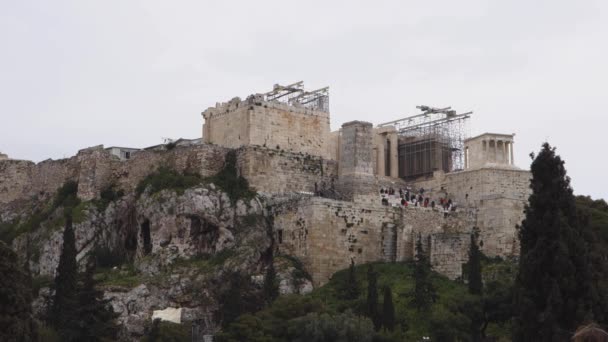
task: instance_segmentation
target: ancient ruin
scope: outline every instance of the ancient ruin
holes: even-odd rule
[[[170,149],[161,147],[146,149],[92,147],[81,151],[73,158],[36,163],[0,157],[0,207],[6,208],[35,196],[54,193],[66,180],[78,181],[78,196],[85,201],[95,198],[111,183],[126,191],[134,191],[139,181],[160,166],[210,176],[221,170],[228,151],[236,151],[238,172],[269,202],[273,217],[273,232],[278,253],[294,256],[300,259],[312,276],[315,285],[324,284],[335,271],[348,267],[352,260],[356,263],[410,260],[413,256],[416,239],[422,238],[435,269],[451,278],[458,278],[467,259],[469,236],[475,227],[479,228],[483,251],[487,256],[517,256],[516,225],[521,221],[528,194],[529,172],[515,167],[513,157],[514,134],[485,134],[469,138],[466,127],[473,113],[458,114],[450,108],[419,107],[422,113],[373,127],[372,123],[357,121],[344,123],[338,131],[330,131],[329,88],[307,91],[301,81],[287,86],[275,85],[271,91],[219,103],[203,112],[202,140],[189,140]],[[150,222],[146,254],[169,247],[157,244],[155,222]],[[53,272],[51,266],[43,272]]]

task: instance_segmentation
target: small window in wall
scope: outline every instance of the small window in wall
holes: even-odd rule
[[[280,229],[278,231],[278,240],[280,244],[283,242],[283,231],[284,230]]]

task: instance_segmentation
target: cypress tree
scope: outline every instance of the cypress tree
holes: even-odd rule
[[[83,341],[94,341],[115,340],[119,329],[115,322],[118,315],[115,314],[108,300],[103,299],[103,292],[95,288],[96,282],[93,277],[95,270],[95,264],[91,263],[87,268],[86,272],[82,275],[82,282],[78,292],[78,322],[79,326],[78,333],[78,340]]]
[[[416,251],[414,273],[415,285],[413,292],[411,293],[412,299],[409,303],[419,312],[424,312],[428,311],[437,298],[436,291],[431,280],[431,266],[427,256],[424,251],[422,245],[422,240],[420,234],[419,235],[416,244]]]
[[[266,273],[264,279],[264,295],[265,299],[268,304],[272,303],[279,295],[279,287],[277,281],[276,272],[272,260],[266,270]]]
[[[356,277],[356,273],[354,261],[355,260],[351,259],[351,263],[349,269],[349,273],[348,275],[345,293],[345,299],[350,300],[354,300],[358,298],[360,293],[359,286]]]
[[[468,290],[470,294],[476,297],[475,300],[481,302],[481,297],[483,294],[483,285],[481,271],[481,254],[477,242],[478,231],[475,229],[474,233],[471,234],[470,239],[469,259],[467,265]],[[477,342],[481,340],[481,336],[483,321],[482,312],[476,306],[472,306],[470,311],[468,314],[471,320],[471,342]]]
[[[32,299],[32,289],[27,284],[31,284],[25,271],[19,266],[16,254],[4,242],[0,241],[0,341],[33,341],[37,340],[37,330],[35,322],[33,318],[31,305]]]
[[[378,303],[377,280],[377,273],[373,270],[373,266],[369,264],[367,275],[368,280],[367,303],[367,312],[374,325],[375,330],[378,331],[381,326],[381,321],[380,316],[378,310]]]
[[[577,215],[573,193],[564,165],[564,161],[555,153],[555,149],[546,142],[537,157],[533,160],[531,168],[532,176],[530,187],[532,192],[525,210],[525,218],[519,229],[520,249],[520,263],[515,285],[515,313],[513,337],[515,341],[567,341],[578,325],[593,318],[590,308],[592,303],[588,296],[593,290],[583,234]]]
[[[76,249],[74,232],[72,226],[72,216],[66,209],[66,223],[63,235],[63,242],[62,249],[54,283],[55,294],[50,312],[49,321],[66,341],[71,341],[75,340],[78,334],[78,327],[76,326],[78,318],[77,312],[78,308],[77,292],[78,272],[76,257],[77,253]]]
[[[384,329],[390,331],[390,332],[394,331],[395,325],[395,313],[393,301],[391,288],[389,286],[385,286],[383,290],[384,290],[383,313],[382,318],[382,322]]]

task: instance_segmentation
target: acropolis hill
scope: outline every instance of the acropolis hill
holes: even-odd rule
[[[105,149],[101,146],[84,149],[69,159],[36,163],[9,159],[0,160],[0,204],[2,208],[2,221],[9,221],[16,216],[9,210],[33,197],[47,197],[68,180],[78,181],[78,197],[85,201],[97,198],[102,190],[113,185],[129,194],[142,179],[161,166],[179,171],[211,176],[221,170],[228,152],[235,149],[238,171],[260,195],[272,199],[273,231],[277,253],[298,257],[312,275],[315,284],[322,284],[336,271],[347,267],[351,262],[398,261],[412,259],[415,240],[421,236],[429,253],[434,269],[452,278],[460,277],[473,227],[479,228],[483,252],[489,256],[512,256],[518,253],[516,226],[522,219],[524,204],[528,195],[529,172],[517,168],[513,161],[514,134],[487,133],[471,138],[465,136],[463,127],[471,117],[471,113],[459,114],[449,108],[440,109],[422,106],[420,114],[374,127],[371,123],[359,121],[345,122],[339,131],[330,132],[329,95],[327,88],[309,92],[299,82],[288,86],[275,85],[272,91],[220,103],[203,111],[202,140],[182,140],[172,143],[176,148],[159,145],[144,150],[115,147]],[[159,222],[149,221],[153,253],[172,247],[159,237]],[[187,219],[168,229],[180,230],[179,225],[191,226]],[[52,273],[54,264],[38,271]],[[139,233],[139,246],[143,246],[143,233]],[[140,217],[137,226],[149,218]]]

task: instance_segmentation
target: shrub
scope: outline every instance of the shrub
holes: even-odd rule
[[[139,183],[136,189],[137,196],[140,196],[148,188],[151,194],[157,193],[166,189],[172,189],[182,194],[184,190],[202,183],[203,179],[197,174],[181,174],[165,167],[160,167],[157,171],[147,176],[141,181]]]

